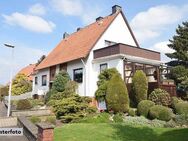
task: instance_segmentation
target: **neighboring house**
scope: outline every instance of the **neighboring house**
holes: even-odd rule
[[[33,80],[33,75],[36,65],[37,64],[31,64],[21,69],[18,73],[19,74],[25,74],[27,76],[28,80],[32,82]]]
[[[94,97],[97,86],[98,76],[102,70],[109,68],[116,68],[120,73],[122,77],[128,85],[131,83],[133,74],[136,70],[140,69],[144,70],[147,76],[149,81],[152,88],[159,86],[160,79],[159,74],[159,67],[161,63],[160,58],[160,53],[146,49],[140,48],[138,43],[123,13],[120,6],[116,5],[112,7],[112,12],[109,16],[105,17],[98,17],[95,22],[87,26],[82,28],[78,28],[77,31],[70,35],[65,33],[62,40],[50,53],[36,68],[36,73],[34,77],[33,86],[33,94],[44,95],[48,92],[52,85],[55,76],[58,72],[62,70],[66,70],[70,76],[72,80],[78,82],[78,91],[81,96],[87,96]]]

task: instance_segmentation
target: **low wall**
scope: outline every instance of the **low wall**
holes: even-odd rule
[[[17,126],[17,118],[15,117],[2,117],[4,118],[0,118],[0,128],[5,127],[12,127]]]
[[[20,127],[24,128],[23,129],[23,132],[26,137],[27,137],[29,141],[37,141],[37,139],[38,129],[36,125],[35,125],[25,117],[18,117],[18,121],[17,124],[18,122],[17,126]]]
[[[15,117],[26,116],[26,117],[31,116],[43,116],[52,115],[52,113],[50,109],[31,109],[29,110],[21,110],[23,111],[19,110],[12,110],[11,112],[11,116]]]
[[[11,96],[11,100],[18,100],[25,99],[32,98],[32,92],[27,92],[27,93],[15,96]],[[5,98],[5,101],[8,101],[8,96],[5,96],[4,100]]]

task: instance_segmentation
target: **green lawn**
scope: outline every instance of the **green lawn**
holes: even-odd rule
[[[56,128],[55,131],[55,141],[188,141],[188,129],[176,129],[162,128],[158,128],[140,127],[142,126],[134,127],[122,124],[114,123],[110,124],[106,123],[97,123],[99,124],[93,123],[76,123],[74,124],[67,124],[60,128]]]

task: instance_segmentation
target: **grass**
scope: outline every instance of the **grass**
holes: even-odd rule
[[[142,126],[132,126],[126,125],[122,123],[75,123],[73,124],[68,124],[61,127],[55,129],[55,141],[107,141],[187,141],[188,139],[188,127],[187,129],[183,129],[163,128],[153,128]]]

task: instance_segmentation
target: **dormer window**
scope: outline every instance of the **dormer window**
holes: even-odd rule
[[[112,41],[106,40],[105,41],[105,46],[111,46],[115,44],[117,43]]]

